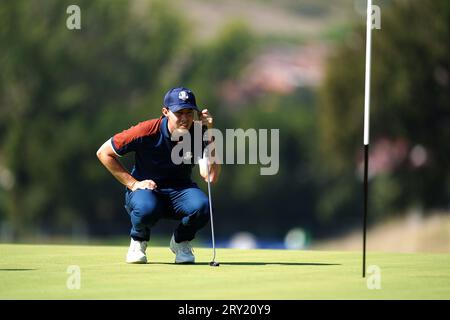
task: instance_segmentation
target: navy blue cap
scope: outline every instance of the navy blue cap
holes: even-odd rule
[[[176,112],[182,109],[193,109],[199,111],[198,106],[197,108],[195,96],[191,90],[187,88],[183,87],[179,87],[177,88],[173,88],[169,90],[166,94],[164,98],[164,106],[168,108],[171,112]]]

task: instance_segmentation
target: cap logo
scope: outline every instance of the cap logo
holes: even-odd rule
[[[184,101],[185,101],[190,98],[189,97],[189,96],[187,92],[185,91],[180,91],[178,97],[180,99]]]

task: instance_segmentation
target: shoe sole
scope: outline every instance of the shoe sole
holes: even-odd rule
[[[177,261],[175,258],[175,264],[195,264],[195,259],[192,261]],[[176,251],[174,250],[172,246],[172,241],[169,245],[169,249],[173,252],[172,253],[176,255]]]
[[[177,262],[175,259],[175,264],[195,264],[195,261],[189,261]]]
[[[147,259],[143,260],[126,260],[126,263],[131,264],[147,264]]]
[[[179,261],[175,260],[175,262],[174,260],[175,264],[195,264],[195,260],[191,261]],[[176,253],[171,247],[170,249],[175,255]]]

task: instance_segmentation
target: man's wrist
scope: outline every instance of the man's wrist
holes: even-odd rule
[[[127,185],[127,188],[133,191],[133,189],[135,185],[137,182],[137,180],[136,180],[134,181],[133,181]]]

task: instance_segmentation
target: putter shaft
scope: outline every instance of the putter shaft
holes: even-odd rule
[[[206,155],[207,175],[208,193],[209,203],[210,215],[210,219],[212,235],[213,256],[213,257],[212,261],[210,265],[212,265],[213,262],[215,262],[215,258],[216,254],[215,249],[215,243],[214,226],[213,222],[212,205],[211,192],[210,183],[209,160],[207,156]],[[207,151],[207,148],[205,148],[205,151]]]

